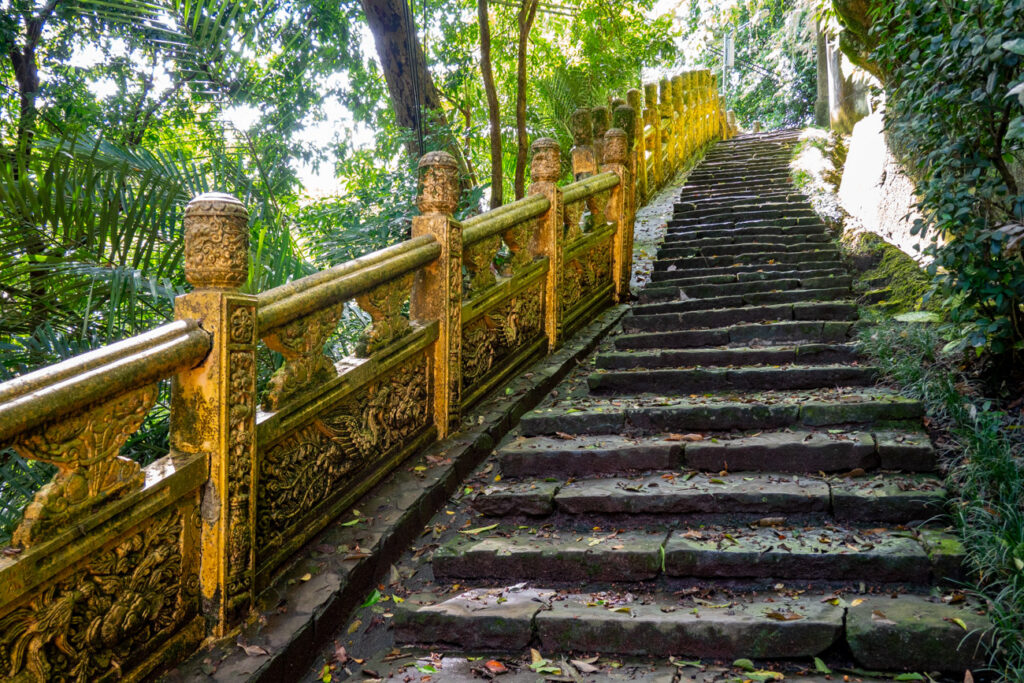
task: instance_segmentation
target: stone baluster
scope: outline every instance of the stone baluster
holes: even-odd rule
[[[608,108],[599,106],[591,109],[592,129],[592,137],[596,163],[599,168],[603,162],[603,155],[604,135],[610,126],[610,118]]]
[[[598,170],[592,136],[593,123],[590,109],[584,108],[579,108],[572,113],[570,124],[574,140],[574,146],[570,152],[574,179],[578,181],[596,174]],[[566,238],[571,241],[581,235],[581,221],[585,202],[581,201],[566,205],[564,209],[566,228]],[[592,215],[596,206],[591,206]]]
[[[421,215],[413,217],[412,236],[433,235],[442,249],[437,260],[417,272],[410,300],[410,316],[414,321],[425,324],[436,320],[439,326],[433,361],[434,421],[440,439],[456,427],[460,417],[461,399],[461,355],[462,267],[463,249],[461,225],[452,218],[458,202],[457,162],[448,152],[434,151],[426,154],[419,160],[419,187],[417,205]]]
[[[537,219],[539,255],[547,256],[549,260],[545,288],[545,327],[549,344],[549,351],[553,351],[561,342],[562,312],[559,303],[559,293],[562,275],[562,264],[565,241],[563,227],[565,220],[563,212],[562,190],[556,185],[561,172],[561,151],[557,141],[551,138],[539,138],[531,146],[531,184],[528,190],[529,195],[544,195],[549,201],[549,209]]]
[[[622,235],[623,276],[624,280],[621,290],[628,298],[632,258],[634,227],[636,212],[638,207],[636,185],[636,155],[634,144],[636,127],[636,111],[631,107],[625,105],[617,108],[614,114],[613,121],[615,128],[623,130],[626,134],[626,172],[627,176],[623,193],[623,216],[620,223],[620,231]]]
[[[676,168],[672,145],[673,122],[673,113],[672,94],[670,82],[666,77],[659,82],[659,111],[661,119],[662,132],[661,143],[659,151],[664,157],[663,166],[663,179],[666,181],[674,175]]]
[[[627,104],[634,110],[635,131],[633,148],[634,176],[636,188],[636,198],[635,205],[638,206],[649,199],[645,143],[645,128],[646,118],[643,111],[642,100],[642,92],[634,87],[627,92]]]
[[[651,146],[649,150],[652,161],[652,177],[648,179],[649,191],[652,194],[661,187],[664,177],[664,171],[662,165],[661,142],[661,120],[658,99],[658,93],[657,84],[649,83],[644,85],[646,109],[644,111],[644,116],[648,126],[652,126]]]
[[[199,320],[212,337],[212,350],[199,366],[178,372],[172,383],[170,439],[172,451],[208,456],[208,481],[202,500],[200,586],[202,607],[210,635],[222,636],[249,610],[254,593],[254,525],[256,461],[255,419],[256,409],[256,297],[239,292],[249,273],[248,212],[238,200],[226,194],[210,193],[194,198],[185,209],[185,275],[194,290],[175,299],[175,318]]]
[[[677,168],[681,170],[688,156],[684,143],[684,113],[683,86],[681,74],[672,77],[670,82],[673,95],[673,140],[674,152],[677,163]]]
[[[632,181],[628,165],[628,135],[622,128],[612,128],[605,135],[605,160],[601,167],[602,172],[615,172],[621,182],[610,191],[607,211],[609,220],[615,223],[616,227],[613,239],[613,271],[615,301],[620,302],[628,300],[631,265],[631,252],[628,248],[632,226],[628,198],[632,192]]]

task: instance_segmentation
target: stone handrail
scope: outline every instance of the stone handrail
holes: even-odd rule
[[[176,299],[174,323],[0,385],[0,442],[29,459],[56,464],[58,472],[29,505],[12,547],[0,557],[0,670],[17,680],[144,678],[212,637],[225,637],[246,617],[256,597],[280,575],[293,553],[414,452],[456,430],[469,407],[528,364],[553,350],[610,304],[629,300],[634,213],[713,139],[733,134],[731,119],[720,107],[710,73],[692,72],[627,92],[626,99],[572,113],[572,181],[563,186],[563,152],[554,139],[534,140],[528,197],[460,222],[454,219],[459,193],[456,162],[444,152],[430,152],[419,161],[420,186],[411,239],[254,296],[241,291],[250,271],[248,214],[241,202],[227,195],[205,194],[191,201],[185,211],[185,277],[194,290]],[[143,469],[117,452],[148,417],[166,377],[170,382],[170,451]],[[323,351],[351,305],[371,317],[354,355],[335,362]],[[264,389],[258,389],[272,363],[277,366]]]

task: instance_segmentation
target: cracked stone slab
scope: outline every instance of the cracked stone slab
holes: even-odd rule
[[[877,465],[874,441],[869,433],[830,434],[822,432],[795,431],[771,433],[736,439],[708,440],[686,445],[685,459],[688,466],[699,469],[715,471],[726,469],[731,471],[752,470],[768,470],[786,472],[820,472],[848,471],[857,468],[871,469]]]
[[[910,475],[880,474],[876,476],[841,479],[832,482],[831,489],[833,512],[837,520],[849,522],[873,522],[904,523],[920,520],[927,520],[942,514],[947,492],[938,478],[928,475]]]
[[[534,615],[549,605],[556,591],[514,586],[472,589],[449,599],[433,604],[418,605],[413,597],[395,608],[393,622],[396,642],[457,646],[470,649],[518,650],[527,646],[532,637]]]

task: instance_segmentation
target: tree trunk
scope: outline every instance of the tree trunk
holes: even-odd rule
[[[830,123],[829,96],[828,55],[828,49],[826,35],[822,27],[821,22],[817,22],[815,27],[816,45],[816,65],[817,87],[817,97],[815,105],[815,124],[821,127],[828,127]]]
[[[518,13],[518,25],[519,31],[517,53],[516,127],[517,131],[517,153],[514,184],[515,198],[520,200],[525,194],[525,170],[529,144],[526,127],[527,52],[529,35],[536,15],[538,0],[523,0]]]
[[[416,132],[422,111],[424,135],[439,134],[444,143],[442,147],[457,159],[462,177],[468,177],[468,170],[464,155],[449,126],[442,107],[440,96],[427,69],[424,52],[407,19],[406,0],[360,0],[374,39],[398,125]],[[412,159],[419,159],[427,150],[420,147],[419,139],[413,139],[406,148]]]
[[[490,206],[493,210],[503,204],[503,152],[501,131],[500,108],[493,76],[491,60],[491,42],[488,9],[488,0],[478,0],[478,19],[480,30],[480,43],[481,55],[480,68],[488,105],[491,169],[491,191]]]

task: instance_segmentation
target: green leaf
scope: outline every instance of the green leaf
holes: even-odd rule
[[[364,603],[362,603],[360,607],[363,608],[373,605],[380,601],[382,596],[378,589],[374,589],[374,590]]]
[[[832,672],[826,664],[818,657],[814,657],[815,672],[825,674],[831,674]]]
[[[893,680],[896,681],[923,681],[928,680],[922,674],[916,673],[904,673],[896,676]]]
[[[734,661],[732,664],[733,667],[738,668],[745,671],[753,671],[757,669],[751,660],[746,658],[742,658]]]

